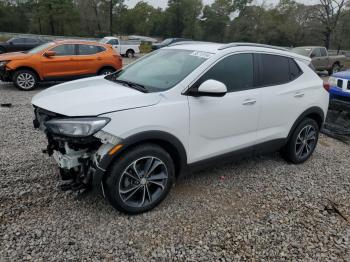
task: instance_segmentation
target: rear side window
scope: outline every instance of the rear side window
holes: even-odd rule
[[[219,81],[225,84],[227,88],[228,92],[232,92],[250,89],[253,88],[254,83],[253,54],[237,54],[225,58],[220,61],[216,64],[210,69],[199,79],[195,85],[198,88],[200,84],[207,80],[211,79]]]
[[[320,48],[316,48],[312,51],[311,56],[312,57],[321,57],[321,55],[322,57]]]
[[[105,48],[104,48],[100,46],[91,45],[79,44],[78,47],[78,54],[81,55],[92,55],[100,52],[105,51]]]
[[[112,39],[108,41],[107,44],[114,45],[118,45],[119,43],[117,39]]]
[[[321,56],[327,56],[327,53],[325,48],[322,48],[321,51]]]
[[[297,78],[303,73],[299,66],[297,64],[294,60],[295,59],[288,58],[289,62],[290,75],[290,79],[291,81]]]
[[[66,56],[75,55],[75,45],[73,44],[62,44],[64,45],[60,45],[53,48],[50,50],[56,52],[56,56]]]
[[[260,57],[260,85],[263,86],[268,86],[281,84],[286,83],[290,81],[289,68],[289,59],[286,57],[275,55],[269,55],[261,54]]]

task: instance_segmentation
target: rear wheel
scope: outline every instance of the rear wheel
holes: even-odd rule
[[[329,70],[328,71],[329,76],[330,76],[335,73],[339,72],[341,68],[339,64],[338,63],[334,63],[336,64],[333,64],[332,68]]]
[[[16,71],[13,76],[13,82],[15,86],[19,89],[24,91],[28,91],[32,90],[36,87],[37,83],[37,78],[36,74],[32,71],[28,70],[18,70],[20,71]]]
[[[126,52],[126,56],[129,58],[133,58],[134,56],[134,51],[133,50],[129,50]]]
[[[319,127],[315,120],[308,118],[306,118],[299,124],[292,134],[289,141],[285,147],[282,152],[285,159],[293,163],[297,164],[305,162],[312,154],[316,147],[318,139],[319,133]]]
[[[105,192],[108,199],[113,206],[119,211],[130,214],[136,214],[144,212],[154,208],[168,195],[174,178],[174,165],[170,156],[165,150],[158,146],[153,144],[145,144],[137,147],[133,148],[125,153],[117,159],[108,172],[105,182]]]

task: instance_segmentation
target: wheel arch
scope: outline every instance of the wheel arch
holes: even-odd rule
[[[319,107],[315,106],[308,109],[301,114],[294,123],[288,135],[288,141],[289,139],[298,125],[306,118],[310,118],[316,121],[320,129],[322,128],[325,118],[323,110]]]
[[[111,65],[103,65],[97,72],[97,74],[100,74],[101,71],[105,69],[112,69],[116,71],[118,70],[113,66]]]
[[[123,140],[120,144],[122,144],[122,148],[116,153],[112,156],[106,155],[101,161],[102,168],[106,170],[108,169],[114,160],[129,149],[144,143],[152,143],[157,145],[161,147],[170,154],[174,162],[175,168],[175,173],[176,177],[178,177],[185,172],[187,165],[187,156],[185,148],[180,140],[173,135],[169,133],[162,131],[145,131],[131,136]]]
[[[34,68],[27,66],[22,66],[15,68],[13,71],[12,75],[13,77],[13,73],[21,70],[28,70],[33,72],[33,74],[34,72],[38,80],[42,80],[42,79],[39,73]]]

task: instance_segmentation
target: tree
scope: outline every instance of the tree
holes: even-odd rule
[[[320,4],[317,7],[316,19],[319,21],[323,28],[322,33],[324,37],[324,43],[326,48],[330,48],[331,39],[332,35],[336,29],[342,11],[345,6],[346,2],[345,0],[320,0]]]

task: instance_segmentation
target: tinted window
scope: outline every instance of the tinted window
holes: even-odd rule
[[[327,53],[325,48],[322,48],[321,51],[321,56],[327,56]]]
[[[220,61],[216,64],[203,75],[196,84],[196,88],[202,83],[207,80],[211,79],[219,81],[225,84],[229,93],[230,92],[245,90],[253,87],[254,78],[253,61],[253,54],[237,54],[225,58]]]
[[[294,60],[294,59],[289,58],[290,74],[290,80],[293,80],[300,76],[302,74],[302,70],[300,68]]]
[[[28,44],[37,44],[40,42],[38,40],[30,38],[26,38],[28,39],[25,39],[25,43]]]
[[[320,48],[316,48],[312,51],[311,56],[312,57],[320,57],[321,56],[321,52]]]
[[[24,44],[25,43],[25,39],[23,38],[14,38],[16,39],[11,39],[10,42],[14,44]]]
[[[63,44],[51,49],[51,51],[52,51],[56,52],[56,56],[64,56],[75,55],[75,45],[73,44]]]
[[[84,45],[80,44],[79,46],[78,44],[78,54],[81,55],[90,55],[95,54],[101,52],[106,50],[104,48],[100,46],[90,45]]]
[[[289,66],[289,58],[275,55],[266,55],[262,54],[261,56],[260,54],[260,70],[261,74],[260,75],[260,85],[263,86],[268,86],[282,84],[290,81]]]

